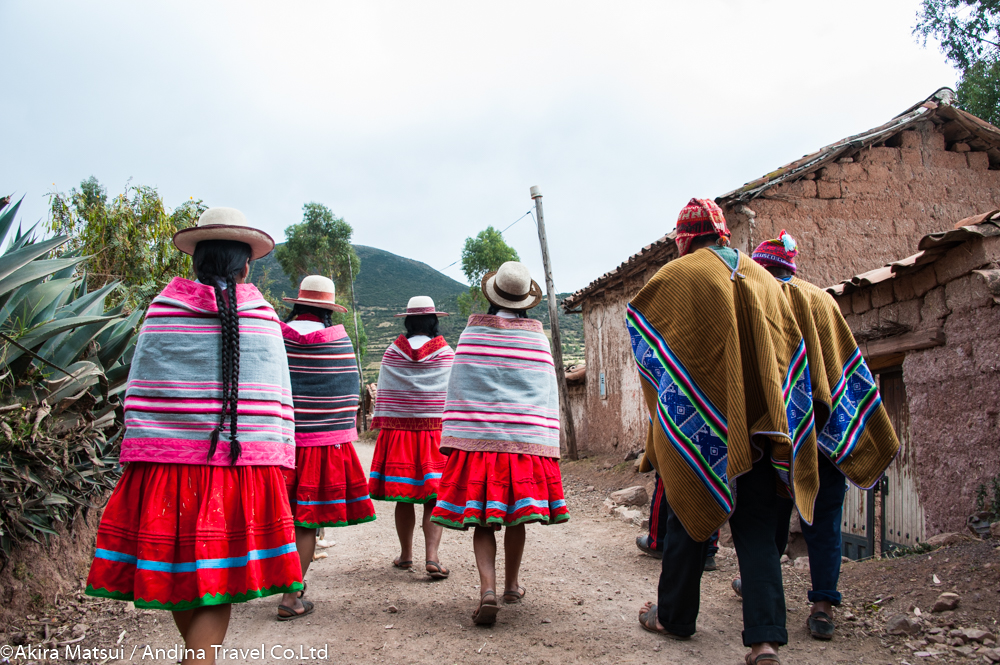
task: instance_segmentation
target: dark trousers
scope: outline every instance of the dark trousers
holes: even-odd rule
[[[729,521],[739,561],[743,592],[744,646],[765,642],[787,644],[786,614],[779,556],[775,547],[779,505],[775,490],[776,477],[770,463],[770,446],[765,444],[762,458],[745,474],[735,481],[738,497],[735,510]],[[658,619],[665,629],[677,635],[688,636],[694,634],[700,602],[700,583],[709,542],[697,542],[691,539],[671,509],[667,517],[666,541],[658,590]]]
[[[667,504],[665,492],[662,481],[658,474],[655,474],[656,482],[650,506],[649,530],[650,546],[655,550],[663,551],[666,537],[667,523],[667,518],[671,510]],[[714,557],[718,551],[719,534],[717,530],[708,541],[707,557]]]
[[[812,588],[808,595],[809,602],[827,601],[834,605],[840,605],[842,597],[838,589],[842,552],[841,528],[843,507],[847,486],[843,475],[825,455],[819,454],[819,474],[820,484],[814,510],[814,521],[812,525],[801,522],[802,531],[808,550]],[[780,557],[787,545],[789,520],[794,503],[789,499],[781,499],[782,504],[776,541]]]

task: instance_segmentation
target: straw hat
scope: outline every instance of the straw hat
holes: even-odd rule
[[[274,240],[266,233],[250,226],[244,214],[237,209],[225,207],[214,207],[208,209],[200,216],[196,226],[178,231],[172,238],[176,247],[185,254],[193,255],[197,243],[203,240],[232,240],[248,244],[252,251],[251,260],[262,258],[272,251],[275,245]]]
[[[349,310],[335,302],[335,284],[331,279],[318,275],[311,275],[304,278],[300,284],[298,298],[283,297],[283,301],[312,306],[344,313]]]
[[[427,315],[431,314],[439,316],[449,316],[448,313],[437,311],[433,300],[427,296],[415,296],[409,299],[406,312],[393,315],[396,317],[401,317],[419,315]]]
[[[514,310],[526,310],[537,306],[543,297],[540,287],[531,277],[528,268],[520,262],[510,261],[503,264],[497,271],[486,274],[483,279],[481,286],[483,294],[490,303],[502,308]]]

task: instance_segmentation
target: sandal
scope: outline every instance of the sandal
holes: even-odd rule
[[[311,614],[314,610],[314,604],[307,600],[303,600],[302,603],[304,611],[300,613],[295,611],[294,609],[283,605],[279,605],[277,621],[291,621],[305,616]],[[285,611],[285,615],[281,613]]]
[[[500,609],[497,603],[496,595],[493,590],[488,590],[481,596],[480,605],[473,614],[473,622],[477,625],[493,625],[496,620],[496,616]],[[486,602],[491,597],[493,602]]]
[[[835,629],[835,625],[832,621],[830,616],[823,612],[815,612],[808,617],[807,622],[807,626],[813,638],[821,640],[832,640]]]
[[[408,570],[412,567],[412,560],[401,561],[399,557],[396,557],[392,563],[393,566],[401,569]]]
[[[771,663],[776,665],[780,665],[780,661],[776,653],[761,653],[754,659],[751,658],[751,654],[746,654],[745,659],[746,665],[761,665],[765,663]]]
[[[304,579],[303,582],[303,588],[297,592],[297,597],[301,599],[302,598],[306,595],[307,587],[307,583]]]
[[[691,636],[681,636],[662,628],[657,627],[657,604],[650,604],[649,609],[644,613],[640,613],[640,624],[643,629],[651,632],[663,635],[678,640],[688,640]]]
[[[427,560],[425,563],[425,568],[428,574],[434,580],[447,579],[450,574],[449,570],[441,565],[439,562]]]
[[[525,587],[519,585],[516,591],[512,590],[505,591],[502,597],[505,604],[512,604],[519,603],[525,595],[526,591]]]

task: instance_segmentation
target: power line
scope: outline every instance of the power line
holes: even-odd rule
[[[529,210],[517,219],[502,230],[500,232],[501,235],[527,216],[531,215],[534,220],[533,211],[529,209]],[[457,264],[462,259],[459,259],[441,269],[438,270],[438,272],[442,272],[453,266]],[[536,224],[537,227],[537,221]]]

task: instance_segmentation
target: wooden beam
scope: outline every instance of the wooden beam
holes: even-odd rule
[[[884,370],[901,366],[905,358],[905,353],[897,353],[889,355],[875,356],[867,358],[867,363],[871,372],[876,374]]]
[[[890,355],[940,346],[946,343],[944,329],[934,329],[907,333],[891,337],[864,342],[859,345],[865,358]]]

